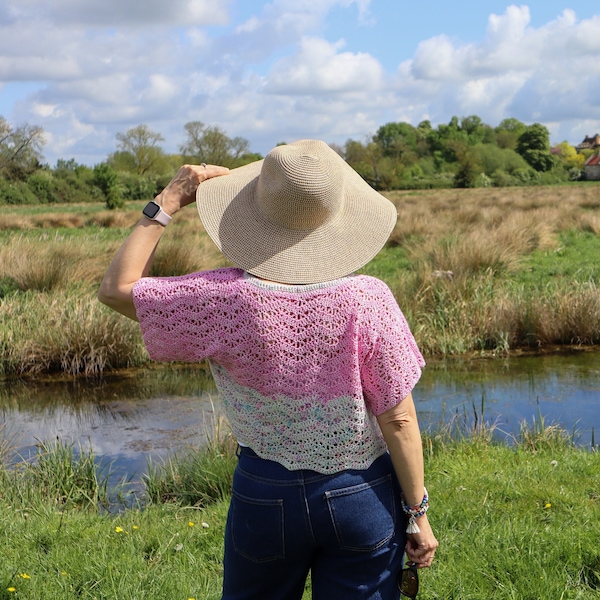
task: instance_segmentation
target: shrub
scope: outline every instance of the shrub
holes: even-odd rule
[[[106,163],[98,164],[94,169],[94,180],[96,184],[101,190],[105,197],[107,208],[111,209],[111,210],[124,207],[124,203],[118,184],[118,175],[116,171]]]
[[[35,194],[39,203],[46,204],[60,201],[57,194],[56,184],[51,173],[41,170],[34,173],[27,178],[27,183],[33,194]]]
[[[0,177],[0,205],[5,204],[13,205],[26,204],[35,204],[39,203],[38,197],[34,194],[29,186],[24,181],[9,181]]]
[[[153,179],[128,173],[121,173],[119,176],[119,185],[122,191],[123,198],[126,200],[148,200],[157,195],[156,187],[156,183]]]

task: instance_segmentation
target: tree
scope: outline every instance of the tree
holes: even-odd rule
[[[451,144],[456,156],[459,167],[454,178],[454,186],[460,188],[469,188],[476,187],[476,182],[477,178],[483,171],[476,149],[461,141],[455,141]]]
[[[410,159],[410,154],[414,155],[416,150],[418,135],[416,128],[405,122],[390,122],[380,127],[372,140],[381,146],[384,156],[390,157],[405,162],[415,162]]]
[[[40,166],[42,158],[41,151],[45,143],[44,131],[41,127],[27,124],[14,128],[0,115],[0,174],[10,179],[23,180]]]
[[[483,143],[473,148],[476,153],[484,173],[490,177],[501,171],[508,175],[517,169],[526,170],[530,168],[527,162],[518,154],[514,150],[502,148],[494,144],[487,144]]]
[[[469,142],[469,137],[467,132],[461,128],[458,118],[454,115],[448,125],[440,124],[436,130],[431,129],[427,135],[427,142],[434,156],[437,154],[443,161],[450,162],[457,162],[456,148],[461,148]]]
[[[154,132],[144,123],[128,130],[124,133],[117,133],[116,137],[118,141],[117,147],[123,154],[117,153],[111,157],[111,162],[117,162],[121,165],[126,165],[129,161],[130,169],[139,175],[144,175],[157,170],[156,167],[164,161],[164,152],[157,144],[165,140],[160,133]]]
[[[484,140],[488,126],[485,125],[480,117],[475,115],[462,118],[459,128],[467,134],[468,142],[472,146],[480,143]]]
[[[223,129],[217,126],[205,126],[201,121],[191,121],[184,126],[188,138],[180,147],[180,151],[189,162],[200,163],[202,162],[230,167],[235,167],[245,162],[243,157],[249,154],[249,142],[241,137],[229,138]],[[256,155],[251,155],[253,159]]]
[[[577,152],[576,148],[566,141],[563,141],[554,148],[553,152],[563,164],[567,170],[574,168],[576,169],[583,170],[585,163],[585,159],[584,155]]]
[[[500,122],[500,124],[495,128],[497,143],[500,148],[506,148],[515,150],[517,145],[517,141],[520,135],[524,132],[527,127],[526,124],[515,118],[506,118]]]
[[[555,157],[552,155],[549,138],[549,131],[543,124],[535,123],[524,130],[518,138],[516,150],[527,162],[527,163],[537,171],[544,172],[551,170],[556,163]]]
[[[111,210],[123,207],[124,203],[118,185],[118,175],[112,167],[106,163],[102,163],[94,167],[94,182],[101,190],[105,197],[107,208]]]

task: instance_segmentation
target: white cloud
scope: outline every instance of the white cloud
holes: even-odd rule
[[[449,111],[458,116],[477,114],[492,125],[508,115],[529,122],[541,120],[549,123],[600,115],[596,100],[600,73],[600,17],[595,17],[579,22],[573,10],[566,10],[556,19],[537,29],[530,26],[531,16],[528,6],[509,6],[503,15],[490,15],[485,37],[481,43],[461,44],[443,35],[423,41],[419,46],[413,60],[401,67],[406,79],[400,85],[400,94],[409,89],[419,97],[426,96],[419,89],[437,87],[435,101],[428,103],[436,118],[449,118]]]
[[[228,16],[227,10],[231,0],[169,0],[107,0],[98,1],[80,0],[46,0],[42,3],[38,0],[6,0],[6,10],[17,20],[42,20],[62,26],[81,25],[92,27],[119,26],[141,27],[150,24],[162,26],[222,25],[227,24]]]
[[[557,19],[538,29],[529,27],[531,18],[528,6],[509,6],[503,15],[490,15],[486,36],[482,42],[463,45],[453,42],[448,36],[440,36],[426,40],[419,45],[412,64],[412,75],[418,79],[434,79],[438,81],[465,81],[483,76],[495,76],[511,72],[530,72],[560,65],[566,74],[572,62],[599,55],[600,49],[600,17],[577,23],[574,11],[566,10]]]
[[[147,96],[148,100],[154,103],[164,103],[176,97],[178,93],[178,87],[177,83],[174,79],[163,74],[152,74],[149,78],[149,88],[147,92]]]
[[[222,127],[231,135],[249,138],[252,149],[264,153],[278,141],[310,136],[341,144],[348,138],[362,139],[387,121],[447,123],[451,117],[476,114],[492,126],[510,115],[526,122],[545,121],[561,139],[568,139],[570,130],[579,139],[582,127],[600,129],[600,15],[580,21],[571,9],[541,26],[533,27],[529,7],[511,5],[500,15],[491,15],[479,42],[463,43],[448,33],[422,40],[412,58],[400,61],[396,73],[385,72],[375,46],[350,48],[328,30],[328,19],[346,9],[357,24],[373,25],[377,4],[367,0],[225,0],[103,0],[6,0],[0,4],[0,85],[11,81],[12,113],[7,115],[0,96],[0,113],[12,121],[38,123],[49,133],[45,153],[50,162],[74,154],[81,160],[98,162],[115,149],[115,134],[142,123],[165,135],[164,149],[173,153],[184,139],[183,124],[194,119]],[[242,5],[246,16],[226,25]],[[27,82],[27,91],[15,95],[16,82]],[[381,51],[395,52],[393,43]]]
[[[362,53],[354,54],[347,52],[338,53],[344,42],[332,44],[323,39],[306,37],[302,39],[298,54],[282,59],[276,63],[269,74],[265,89],[267,93],[301,95],[307,94],[342,93],[375,90],[381,85],[382,69],[378,61],[368,54]]]
[[[58,107],[54,104],[34,103],[32,109],[32,113],[38,116],[43,118],[47,118],[51,117],[55,115]]]

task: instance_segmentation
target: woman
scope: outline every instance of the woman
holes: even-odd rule
[[[99,300],[140,323],[148,351],[155,360],[196,362],[208,359],[229,421],[240,448],[225,536],[223,599],[300,599],[310,571],[314,599],[391,599],[400,596],[396,580],[404,555],[419,568],[431,566],[437,543],[428,522],[421,439],[411,392],[425,364],[406,322],[387,285],[372,277],[352,275],[383,247],[398,218],[394,205],[367,185],[347,163],[322,141],[303,140],[273,149],[264,159],[232,171],[212,165],[183,166],[169,185],[144,210],[144,216],[116,254],[100,287]],[[207,233],[236,267],[167,278],[147,278],[153,253],[171,216],[195,200]]]

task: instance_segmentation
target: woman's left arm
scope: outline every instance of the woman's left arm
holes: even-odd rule
[[[144,216],[135,227],[115,255],[104,277],[99,289],[98,296],[100,301],[116,311],[132,319],[137,320],[132,291],[135,283],[149,272],[154,253],[165,227],[159,223]],[[172,216],[181,208],[194,202],[197,188],[199,184],[209,178],[227,174],[230,169],[212,165],[202,166],[184,165],[155,200],[168,215]]]
[[[424,463],[422,445],[422,441],[412,394],[409,394],[406,398],[389,410],[377,416],[378,423],[388,447],[391,459],[399,481],[406,503],[410,506],[419,506],[424,497]],[[409,560],[415,563],[420,567],[429,567],[433,559],[438,543],[429,524],[427,514],[416,519],[420,532],[408,534],[406,550]]]

